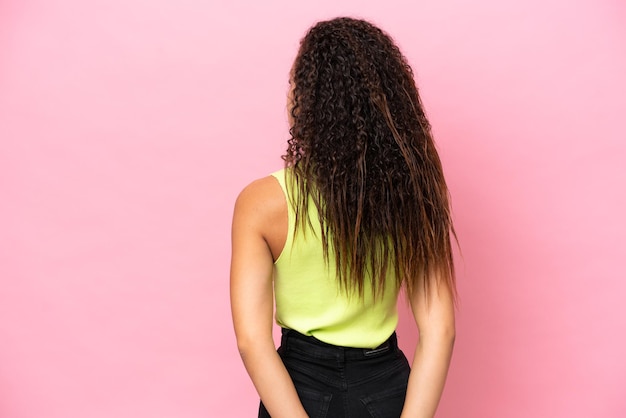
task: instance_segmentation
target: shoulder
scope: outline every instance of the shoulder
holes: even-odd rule
[[[234,214],[235,218],[239,218],[244,217],[249,225],[256,224],[261,224],[270,221],[285,210],[286,206],[285,196],[277,179],[271,175],[253,181],[244,188],[238,196],[235,205]]]
[[[255,180],[246,186],[240,193],[237,198],[235,206],[237,208],[246,208],[261,209],[264,207],[270,206],[278,201],[284,201],[283,193],[280,185],[277,179],[272,176],[267,176],[262,178]]]

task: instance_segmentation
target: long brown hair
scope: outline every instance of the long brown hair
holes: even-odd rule
[[[292,187],[296,192],[296,232],[310,221],[306,216],[310,197],[317,208],[322,229],[322,243],[326,260],[330,250],[335,254],[337,276],[342,289],[363,295],[365,281],[371,280],[374,296],[381,296],[385,290],[385,278],[389,272],[395,273],[397,287],[405,285],[409,294],[420,284],[426,289],[440,279],[456,292],[451,237],[455,236],[450,214],[449,195],[440,161],[414,80],[411,67],[390,36],[369,22],[348,18],[339,18],[315,24],[303,38],[292,71],[291,136],[284,159],[294,172]]]

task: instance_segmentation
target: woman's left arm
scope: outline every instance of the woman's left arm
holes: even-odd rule
[[[267,197],[272,187],[277,187],[274,179],[257,181],[242,191],[235,206],[232,229],[232,253],[230,279],[231,308],[238,349],[247,371],[256,388],[265,407],[273,418],[306,418],[307,415],[299,399],[293,383],[276,350],[272,336],[273,318],[273,257],[263,234],[264,228],[271,224],[272,216],[267,214],[272,205],[268,204]]]

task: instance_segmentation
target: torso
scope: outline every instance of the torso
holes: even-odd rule
[[[338,346],[369,348],[376,347],[389,338],[397,324],[397,311],[396,306],[398,290],[394,273],[389,270],[384,294],[379,298],[374,298],[370,277],[365,280],[362,297],[353,295],[339,287],[335,266],[336,260],[333,250],[325,256],[322,240],[322,227],[316,205],[309,197],[307,212],[298,214],[309,218],[298,234],[294,232],[297,215],[294,208],[287,205],[288,199],[298,200],[297,189],[292,196],[288,186],[293,174],[288,168],[272,173],[272,178],[264,178],[254,183],[257,194],[254,207],[259,216],[254,223],[257,232],[267,245],[267,258],[274,258],[273,278],[275,305],[275,318],[278,325]]]

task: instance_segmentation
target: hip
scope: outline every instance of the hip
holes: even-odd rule
[[[278,352],[292,380],[304,407],[311,418],[337,418],[348,416],[383,418],[399,418],[404,402],[410,369],[406,358],[398,346],[395,332],[379,347],[368,349],[333,346],[291,330],[283,329],[281,343]],[[262,405],[259,417],[270,417],[261,413],[264,409]]]

